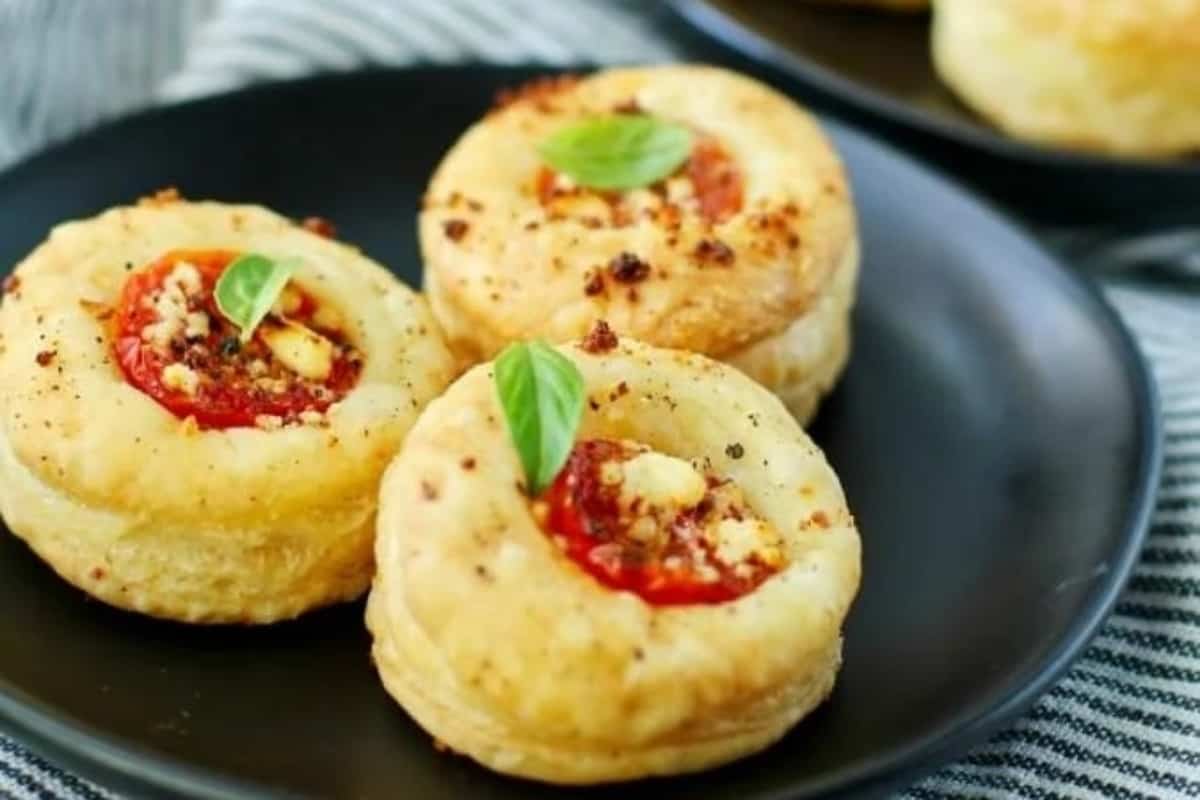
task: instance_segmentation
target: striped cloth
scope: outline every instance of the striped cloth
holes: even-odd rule
[[[676,49],[635,0],[391,0],[0,0],[0,165],[129,108],[222,91],[256,81],[377,64],[444,63],[479,60],[501,63],[658,60],[672,56]],[[910,798],[1120,798],[1157,800],[1200,796],[1200,236],[1181,233],[1089,249],[1085,236],[1061,237],[1055,241],[1110,272],[1104,288],[1151,357],[1164,401],[1168,447],[1165,474],[1147,550],[1114,616],[1072,672],[1023,719],[962,760],[903,792]],[[0,738],[0,798],[106,800],[114,795],[66,773],[8,740]]]

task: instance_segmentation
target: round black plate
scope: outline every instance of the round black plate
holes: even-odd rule
[[[845,669],[832,699],[776,747],[756,758],[700,776],[594,791],[597,797],[811,798],[838,790],[876,792],[954,755],[1024,708],[1061,673],[1110,609],[1141,543],[1158,463],[1156,405],[1144,366],[1111,310],[1008,223],[953,186],[856,132],[830,126],[852,172],[862,218],[866,259],[851,368],[814,429],[849,492],[865,541],[865,580],[846,632]],[[127,790],[226,798],[268,789],[324,797],[441,799],[561,797],[564,791],[501,778],[433,748],[431,742],[385,695],[373,675],[358,604],[268,629],[193,629],[108,610],[63,584],[10,535],[0,537],[0,717],[20,736],[61,762]],[[175,184],[189,197],[258,201],[292,215],[325,214],[353,241],[415,285],[420,278],[413,219],[428,174],[456,135],[486,108],[496,88],[526,79],[529,70],[469,68],[365,73],[266,87],[132,118],[50,152],[0,177],[0,263],[14,264],[55,224]]]
[[[929,51],[929,14],[885,13],[869,9],[839,8],[788,0],[672,0],[674,8],[694,25],[734,49],[786,73],[840,111],[880,129],[1031,216],[1054,222],[1109,222],[1131,212],[1143,219],[1149,214],[1163,224],[1193,221],[1200,198],[1200,159],[1133,161],[1043,147],[1007,137],[963,107],[936,75]]]

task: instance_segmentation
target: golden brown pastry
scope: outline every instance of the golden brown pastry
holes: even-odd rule
[[[0,510],[10,529],[67,580],[109,604],[147,614],[192,622],[266,623],[360,595],[369,584],[376,495],[380,475],[420,410],[452,377],[452,359],[421,299],[360,253],[259,207],[183,202],[169,198],[58,226],[7,280],[0,320]],[[242,252],[295,260],[295,271],[270,314],[247,343],[212,304],[213,280]]]
[[[475,367],[425,410],[383,481],[376,550],[378,571],[366,611],[375,662],[387,690],[439,742],[497,771],[556,783],[585,784],[701,770],[758,751],[779,738],[830,693],[840,662],[840,627],[860,581],[860,541],[834,472],[777,398],[736,370],[703,357],[594,334],[558,349],[580,369],[588,399],[571,456],[548,490],[533,501],[523,493],[524,474],[508,432],[489,363]]]
[[[1044,143],[1125,155],[1169,155],[1200,151],[1200,0],[939,0],[935,7],[932,44],[935,64],[944,81],[971,107],[1011,135]]]
[[[800,419],[807,419],[842,370],[849,348],[849,311],[854,298],[859,255],[854,212],[842,165],[814,119],[784,96],[744,76],[705,66],[667,66],[603,71],[583,79],[549,79],[519,89],[463,135],[442,161],[431,181],[419,221],[427,294],[453,348],[469,362],[490,358],[511,340],[535,336],[561,342],[584,334],[596,319],[607,319],[616,330],[656,345],[696,351],[737,365],[783,397]],[[549,166],[539,150],[550,137],[577,123],[624,116],[647,117],[683,125],[692,132],[691,151],[676,172],[648,186],[616,191],[583,188]]]

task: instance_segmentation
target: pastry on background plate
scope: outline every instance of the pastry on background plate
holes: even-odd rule
[[[940,0],[935,6],[932,44],[935,65],[943,80],[973,109],[1011,135],[1043,143],[1130,156],[1178,155],[1200,151],[1200,0]]]
[[[421,299],[361,253],[259,207],[184,202],[167,195],[138,206],[113,209],[94,218],[60,225],[8,278],[0,318],[0,507],[8,527],[64,578],[106,603],[151,615],[191,622],[267,623],[360,595],[369,585],[378,480],[419,411],[451,381],[453,361]]]
[[[597,326],[584,341],[555,348],[539,342],[512,344],[495,362],[474,367],[424,411],[382,483],[376,555],[378,571],[366,611],[376,665],[387,690],[438,742],[497,771],[555,783],[585,784],[701,770],[758,751],[776,740],[830,694],[841,659],[841,625],[860,582],[860,541],[837,478],[822,455],[777,398],[736,370],[699,355],[649,347]]]
[[[449,150],[430,182],[419,218],[427,294],[452,347],[468,362],[491,358],[511,341],[533,336],[562,342],[582,335],[601,317],[617,331],[657,345],[700,352],[735,365],[778,394],[802,421],[808,419],[842,370],[849,352],[849,314],[854,298],[859,257],[855,216],[842,164],[815,120],[788,98],[745,76],[706,66],[663,66],[602,71],[586,78],[548,78],[512,91]]]

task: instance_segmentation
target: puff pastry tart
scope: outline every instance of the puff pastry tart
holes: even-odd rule
[[[466,132],[444,158],[430,182],[419,219],[427,295],[453,349],[470,362],[493,357],[508,341],[535,336],[561,342],[584,335],[596,319],[606,319],[615,330],[655,345],[695,351],[734,364],[777,393],[805,421],[839,375],[849,353],[849,311],[853,301],[859,258],[855,217],[842,164],[813,118],[784,96],[742,75],[702,65],[605,70],[586,78],[547,78],[506,94],[499,106]]]
[[[452,359],[420,298],[359,252],[259,207],[184,202],[169,197],[59,226],[9,277],[0,316],[0,510],[10,529],[63,577],[99,599],[122,608],[182,621],[266,623],[363,593],[374,569],[371,551],[378,479],[418,413],[452,378]],[[262,265],[287,258],[293,270],[250,338],[222,314],[213,289],[249,253]]]
[[[584,784],[700,770],[757,751],[775,741],[830,693],[840,662],[842,622],[860,581],[860,542],[837,479],[821,454],[775,397],[735,370],[701,356],[651,347],[626,339],[599,352],[595,338],[558,348],[581,372],[588,403],[566,464],[546,490],[531,500],[498,400],[490,363],[472,369],[426,409],[383,481],[376,551],[378,571],[366,611],[377,668],[388,691],[437,741],[497,771],[555,783]]]
[[[1200,153],[1200,0],[939,0],[935,7],[932,43],[934,63],[943,80],[972,108],[1010,134],[1043,143],[1132,156],[1159,156]]]

